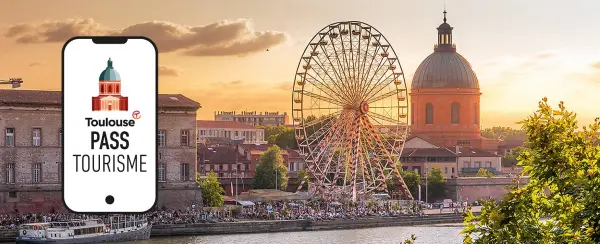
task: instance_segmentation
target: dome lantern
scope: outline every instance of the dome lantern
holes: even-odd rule
[[[120,81],[121,79],[119,73],[115,70],[113,66],[113,62],[111,58],[109,58],[107,62],[107,66],[105,70],[100,74],[99,81]]]
[[[437,45],[435,45],[434,51],[437,52],[455,52],[456,48],[452,41],[452,33],[453,27],[452,27],[447,23],[447,19],[446,16],[447,12],[445,9],[443,13],[444,14],[443,23],[437,28],[438,32],[438,40]]]

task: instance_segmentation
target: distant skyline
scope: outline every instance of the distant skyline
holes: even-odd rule
[[[181,93],[201,103],[198,119],[213,119],[214,111],[277,111],[290,113],[293,77],[302,52],[314,34],[330,23],[349,20],[363,21],[377,28],[390,42],[397,54],[409,84],[418,65],[432,52],[436,37],[436,27],[442,23],[444,3],[448,12],[448,23],[452,25],[457,51],[469,61],[478,77],[482,91],[481,120],[483,127],[500,126],[518,127],[514,123],[533,113],[542,97],[547,96],[554,106],[562,99],[569,110],[576,111],[582,124],[587,124],[600,115],[595,105],[600,103],[600,56],[600,49],[597,44],[600,34],[596,30],[599,1],[543,1],[539,0],[521,1],[428,0],[424,1],[392,0],[368,1],[359,0],[301,1],[254,0],[250,1],[220,0],[174,0],[169,2],[154,0],[54,1],[4,0],[0,19],[0,78],[21,77],[26,81],[20,89],[61,90],[61,47],[71,36],[112,34],[145,35],[153,39],[159,47],[159,93]]]

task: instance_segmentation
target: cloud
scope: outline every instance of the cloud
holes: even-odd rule
[[[159,76],[172,76],[176,77],[180,75],[181,75],[182,71],[183,70],[177,67],[174,67],[161,65],[158,70]]]
[[[33,67],[42,65],[42,63],[38,62],[33,62],[29,64],[28,67]]]
[[[585,70],[579,72],[575,72],[569,75],[569,79],[574,80],[582,80],[592,84],[599,85],[600,85],[600,61],[599,61],[589,64]]]
[[[243,83],[243,81],[241,80],[235,80],[228,83],[231,85],[237,85]]]
[[[283,32],[270,30],[258,31],[254,29],[251,21],[246,19],[228,20],[223,20],[201,26],[190,26],[163,21],[152,21],[134,24],[122,29],[112,29],[90,19],[77,19],[57,20],[34,23],[19,24],[7,27],[2,33],[5,37],[13,39],[19,44],[64,42],[74,36],[114,35],[137,36],[146,36],[152,39],[157,45],[160,52],[164,53],[180,51],[185,55],[194,56],[242,56],[263,51],[269,48],[283,43],[290,38]]]

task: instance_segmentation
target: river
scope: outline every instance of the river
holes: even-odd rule
[[[389,227],[349,230],[320,231],[290,232],[251,234],[227,235],[156,238],[146,241],[132,242],[126,244],[232,244],[318,244],[322,243],[327,244],[365,244],[369,243],[378,244],[398,244],[402,241],[410,238],[411,234],[415,234],[417,238],[416,244],[436,244],[440,243],[449,244],[457,244],[462,243],[462,236],[460,232],[463,228],[461,224],[447,224],[445,225],[419,226]]]

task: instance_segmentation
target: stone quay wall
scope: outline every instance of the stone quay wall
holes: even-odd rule
[[[324,221],[302,220],[262,221],[248,221],[228,223],[212,223],[190,224],[156,225],[152,227],[151,237],[181,236],[188,235],[214,235],[237,234],[278,232],[313,231],[326,230],[348,229],[371,228],[397,226],[406,226],[449,223],[462,223],[463,219],[461,215],[449,214],[437,214],[424,217],[377,218],[349,220],[336,220]],[[14,242],[17,235],[17,230],[0,230],[0,242]]]
[[[447,179],[447,184],[450,194],[450,198],[454,200],[461,200],[470,202],[481,199],[491,199],[489,198],[499,199],[508,193],[507,186],[516,185],[515,178],[497,177],[488,178],[484,177],[459,177],[461,178]],[[529,178],[521,178],[519,184],[523,186],[527,184]]]

